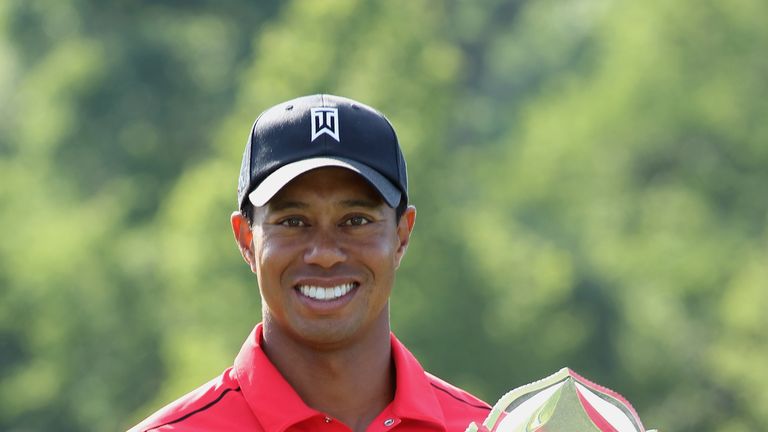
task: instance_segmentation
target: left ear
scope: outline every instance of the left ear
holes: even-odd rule
[[[399,244],[395,257],[395,262],[396,268],[399,268],[400,264],[409,244],[411,234],[415,225],[416,213],[416,208],[410,204],[405,210],[398,222],[397,229],[397,233]]]

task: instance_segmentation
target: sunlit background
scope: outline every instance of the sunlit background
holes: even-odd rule
[[[252,121],[264,108],[299,95],[326,92],[352,97],[382,110],[396,126],[408,161],[412,202],[419,208],[416,230],[392,298],[392,327],[429,370],[493,403],[506,391],[567,366],[627,396],[647,426],[667,431],[759,431],[768,427],[768,136],[768,3],[763,0],[309,1],[186,1],[4,0],[0,10],[0,431],[121,431],[227,368],[260,315],[258,287],[235,247],[229,225],[242,152]]]

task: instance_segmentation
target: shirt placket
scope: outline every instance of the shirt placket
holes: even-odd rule
[[[384,432],[395,431],[397,430],[397,426],[401,424],[402,419],[394,414],[390,405],[385,410],[380,413],[367,428],[367,432]]]
[[[310,431],[317,432],[351,432],[350,428],[342,422],[330,416],[321,414],[296,425],[292,428],[289,428],[288,431],[293,432],[293,431],[300,432]],[[396,431],[398,425],[403,421],[387,409],[378,416],[367,428],[367,432],[381,432]]]

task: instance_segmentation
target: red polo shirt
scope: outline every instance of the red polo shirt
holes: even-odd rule
[[[262,325],[258,324],[249,337],[235,360],[234,365],[217,378],[170,404],[130,430],[130,432],[163,431],[197,431],[334,432],[351,431],[343,423],[307,406],[266,356],[260,345],[262,338]],[[472,420],[480,424],[491,410],[487,404],[468,393],[424,371],[413,355],[391,334],[392,352],[396,370],[396,387],[395,398],[368,427],[368,432],[451,431],[464,432]]]

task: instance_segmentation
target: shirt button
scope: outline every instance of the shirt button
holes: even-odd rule
[[[325,423],[329,423],[333,420],[329,417],[327,415],[324,419]]]
[[[392,426],[395,422],[395,420],[391,418],[389,418],[385,420],[383,424],[384,424],[384,426],[388,427]]]

